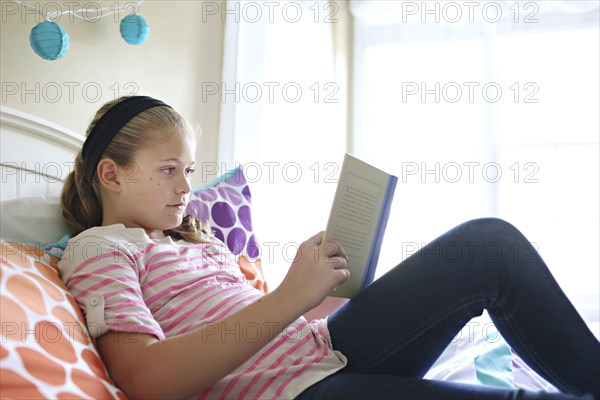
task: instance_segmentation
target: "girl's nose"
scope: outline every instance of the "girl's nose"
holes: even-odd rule
[[[177,193],[181,193],[185,194],[190,193],[191,189],[191,186],[189,180],[186,178],[181,178],[181,180],[176,188]]]

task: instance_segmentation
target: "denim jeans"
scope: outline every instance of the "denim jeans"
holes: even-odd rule
[[[300,394],[299,399],[566,399],[582,397],[600,399],[600,344],[565,295],[532,245],[514,226],[500,219],[486,218],[466,222],[449,231],[424,247],[366,288],[329,317],[328,324],[334,349],[341,351],[349,361],[344,369],[310,387]],[[560,389],[562,393],[540,393],[421,379],[465,324],[482,313],[485,308],[495,325],[510,346],[538,373]]]

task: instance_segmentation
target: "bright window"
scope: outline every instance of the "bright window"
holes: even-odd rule
[[[598,303],[599,281],[599,134],[599,51],[598,9],[590,2],[571,2],[582,7],[569,10],[567,2],[480,2],[502,5],[503,18],[496,21],[492,14],[469,21],[450,22],[457,14],[442,14],[445,4],[467,7],[461,2],[388,2],[363,2],[355,7],[355,131],[357,135],[357,154],[398,175],[400,179],[378,269],[379,275],[426,243],[456,224],[468,219],[485,216],[496,216],[514,223],[536,246],[567,294],[577,302]],[[429,7],[430,13],[423,14],[419,7]],[[524,23],[525,17],[538,22]]]

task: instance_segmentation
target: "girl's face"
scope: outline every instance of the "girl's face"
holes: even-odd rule
[[[153,238],[160,238],[165,237],[161,231],[179,226],[183,218],[183,214],[189,199],[190,189],[190,175],[193,170],[195,160],[196,140],[188,135],[171,136],[162,134],[157,136],[165,138],[146,149],[137,152],[134,156],[132,165],[125,168],[119,178],[122,188],[119,194],[119,221],[127,227],[140,227],[146,230],[147,234]]]

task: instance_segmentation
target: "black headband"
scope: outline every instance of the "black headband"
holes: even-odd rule
[[[157,106],[164,106],[171,107],[161,101],[147,96],[135,96],[126,99],[118,103],[112,107],[101,117],[85,140],[82,150],[82,156],[85,166],[85,172],[87,177],[91,179],[97,166],[101,156],[112,139],[121,129],[129,121],[138,114],[147,109]]]

